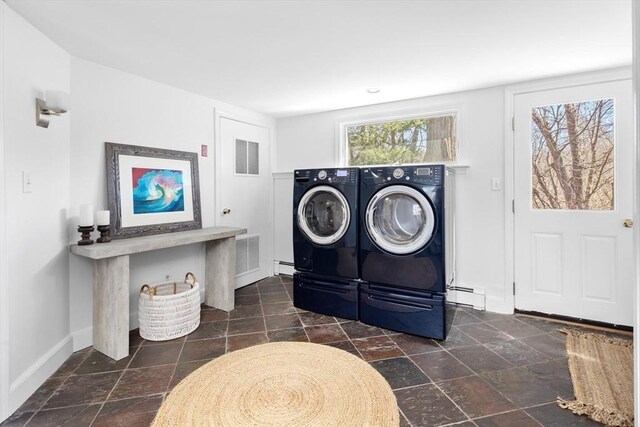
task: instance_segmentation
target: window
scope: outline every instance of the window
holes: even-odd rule
[[[532,205],[534,209],[607,210],[614,210],[614,99],[601,99],[590,101],[541,106],[532,108],[531,117],[532,187]]]
[[[451,162],[456,160],[457,130],[456,113],[437,116],[402,119],[398,120],[351,124],[345,127],[347,147],[347,165],[352,166],[371,165],[375,164]]]

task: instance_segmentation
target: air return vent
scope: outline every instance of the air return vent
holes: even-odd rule
[[[252,235],[245,237],[237,238],[236,243],[236,275],[238,275],[255,270],[260,268],[259,259],[260,261],[259,246],[259,235]]]

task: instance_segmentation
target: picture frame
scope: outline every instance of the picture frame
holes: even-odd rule
[[[111,237],[117,239],[197,229],[202,228],[199,180],[198,153],[106,142],[105,147],[106,161],[107,196],[110,213]]]

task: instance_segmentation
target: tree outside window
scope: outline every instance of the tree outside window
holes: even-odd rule
[[[456,114],[450,114],[441,116],[351,125],[346,127],[346,133],[348,153],[348,165],[355,166],[402,163],[437,163],[454,161],[456,157]]]

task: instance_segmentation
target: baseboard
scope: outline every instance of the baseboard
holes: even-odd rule
[[[473,288],[457,285],[449,288],[447,292],[447,301],[454,303],[472,306],[476,309],[481,310],[486,310],[486,301],[485,290],[482,288]]]
[[[274,261],[274,275],[279,275],[281,274],[286,275],[290,275],[292,276],[295,271],[294,267],[291,262],[278,261]]]
[[[11,383],[9,391],[9,413],[13,413],[62,365],[73,352],[72,336],[68,335],[54,346]]]
[[[513,304],[511,302],[505,301],[504,297],[500,296],[487,294],[486,299],[486,310],[493,312],[507,314],[513,314],[514,310]]]

